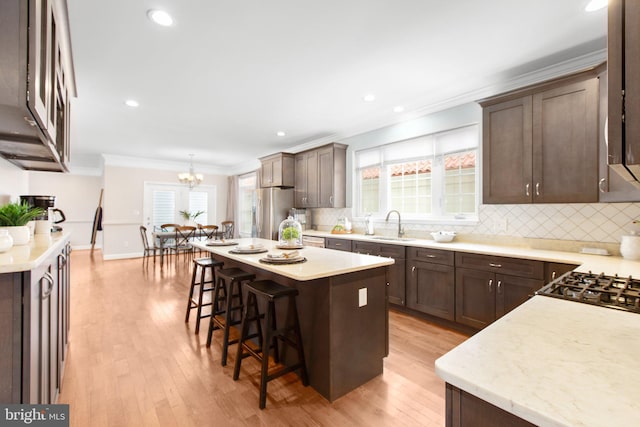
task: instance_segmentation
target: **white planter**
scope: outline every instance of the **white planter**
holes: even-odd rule
[[[625,235],[621,237],[620,252],[624,259],[631,260],[640,260],[640,236],[634,235]]]
[[[6,229],[0,229],[0,253],[8,251],[13,245],[13,239],[9,233],[10,232]]]
[[[30,239],[30,233],[29,229],[26,225],[24,226],[15,226],[1,227],[2,229],[6,229],[13,240],[13,245],[15,246],[28,244]]]

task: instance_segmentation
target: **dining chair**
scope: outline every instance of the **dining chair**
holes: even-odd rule
[[[205,240],[209,240],[217,238],[219,226],[215,225],[204,225],[199,228],[202,230],[203,236]]]
[[[153,261],[155,265],[156,259],[156,253],[158,253],[165,248],[156,247],[155,243],[152,247],[149,243],[147,232],[147,228],[143,226],[140,226],[140,232],[142,240],[143,246],[143,266],[146,260],[147,263],[150,257],[153,256]]]
[[[234,221],[226,220],[228,221],[225,221],[221,222],[222,236],[223,238],[228,239],[232,239],[234,236]]]
[[[191,259],[195,248],[191,245],[191,241],[195,238],[196,227],[192,226],[178,226],[174,228],[176,232],[175,245],[172,249],[176,256],[176,263],[180,253],[183,253],[185,260],[187,258]]]

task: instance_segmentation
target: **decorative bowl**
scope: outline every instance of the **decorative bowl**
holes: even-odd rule
[[[451,231],[437,231],[439,232],[434,232],[430,233],[433,238],[436,242],[450,242],[455,238],[456,234],[455,232]]]

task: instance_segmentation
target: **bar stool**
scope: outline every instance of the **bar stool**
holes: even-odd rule
[[[215,290],[216,275],[215,272],[216,268],[220,269],[225,264],[221,261],[214,260],[212,257],[193,259],[193,270],[185,321],[188,324],[191,310],[197,309],[197,313],[195,333],[199,334],[200,319],[208,317],[213,317],[214,313],[218,310],[218,302],[215,297],[208,303],[203,303],[203,297],[205,292],[211,292]],[[212,306],[210,314],[202,315],[202,308],[207,306]],[[194,300],[194,291],[196,286],[199,286],[198,298]],[[211,271],[211,280],[205,280],[207,270]],[[200,282],[197,281],[198,273],[200,269]],[[208,287],[206,285],[213,285]]]
[[[244,271],[238,268],[228,268],[218,270],[214,296],[214,301],[225,301],[224,309],[217,309],[214,315],[210,319],[206,346],[210,347],[212,339],[212,334],[215,329],[223,329],[223,336],[221,365],[226,367],[228,351],[228,346],[239,342],[238,339],[229,340],[230,328],[241,323],[243,306],[242,287],[242,283],[254,280],[255,274]],[[238,316],[233,316],[235,312]]]
[[[300,369],[303,385],[308,386],[308,377],[305,362],[302,340],[296,304],[296,298],[299,293],[297,289],[281,285],[268,280],[260,280],[244,285],[247,292],[247,301],[243,311],[243,315],[237,355],[235,362],[233,379],[237,380],[239,376],[242,358],[252,356],[261,362],[260,394],[259,401],[259,409],[265,409],[266,402],[267,383],[272,380],[292,371]],[[297,351],[297,362],[289,366],[284,366],[269,375],[268,366],[270,349],[274,349],[273,356],[274,362],[279,363],[278,339]],[[289,304],[288,309],[293,311],[293,324],[278,329],[276,325],[275,300],[287,297]],[[246,342],[251,338],[248,333],[252,322],[254,322],[259,334],[259,350],[250,345]],[[259,313],[257,297],[265,299],[268,303],[266,316]],[[263,337],[260,322],[265,317],[265,332]],[[293,337],[290,336],[289,332],[293,332]]]

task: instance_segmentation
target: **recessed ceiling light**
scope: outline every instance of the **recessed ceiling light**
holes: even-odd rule
[[[395,106],[393,109],[393,110],[395,113],[399,113],[404,112],[405,108],[404,106]]]
[[[364,96],[363,99],[365,102],[371,102],[375,100],[375,95],[371,94],[368,94]]]
[[[152,9],[147,12],[148,17],[154,22],[162,26],[171,26],[173,23],[173,18],[165,11]]]
[[[286,135],[284,131],[278,131],[276,134],[277,136],[282,137]]]
[[[607,6],[608,0],[591,0],[584,9],[588,12],[596,11],[601,9]]]
[[[129,99],[125,101],[125,104],[130,107],[138,107],[139,105],[139,104],[136,100],[130,99]]]

